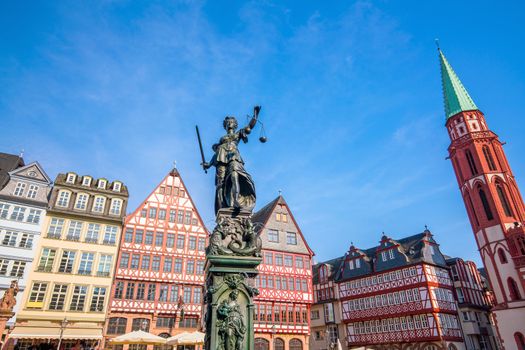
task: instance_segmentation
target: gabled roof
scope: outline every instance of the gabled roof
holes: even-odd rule
[[[24,177],[29,179],[33,179],[33,178],[25,174],[25,170],[29,169],[33,167],[36,167],[39,172],[40,172],[41,178],[35,177],[35,179],[46,182],[47,183],[51,183],[52,181],[51,179],[44,170],[40,164],[36,161],[35,161],[31,163],[13,170],[10,172],[10,176],[19,176]]]
[[[446,119],[447,119],[463,111],[478,110],[478,108],[468,93],[441,50],[438,48],[439,54],[443,93]]]
[[[328,280],[333,280],[337,274],[341,266],[341,265],[344,261],[344,256],[340,257],[323,262],[312,266],[313,284],[319,283],[319,270],[321,266],[326,265],[328,266]]]
[[[277,205],[282,205],[286,207],[291,219],[304,243],[306,248],[312,256],[316,254],[313,251],[309,246],[299,226],[296,221],[292,212],[281,194],[277,198],[270,202],[258,211],[252,215],[252,221],[254,224],[258,224],[261,228],[266,226],[269,220]]]
[[[9,172],[10,172],[20,167],[24,166],[24,161],[22,157],[15,155],[0,152],[0,190],[8,183],[9,179]]]

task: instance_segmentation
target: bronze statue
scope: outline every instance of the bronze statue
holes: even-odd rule
[[[246,331],[246,327],[244,321],[244,316],[242,315],[240,306],[237,300],[239,291],[236,288],[229,293],[228,300],[223,300],[218,307],[217,312],[218,319],[217,323],[218,333],[220,339],[219,341],[218,350],[241,350]]]
[[[215,213],[224,208],[232,208],[251,212],[255,206],[256,196],[254,183],[251,177],[244,167],[244,162],[238,149],[239,141],[248,142],[248,136],[257,123],[260,106],[255,106],[252,118],[247,126],[238,130],[238,123],[235,117],[231,116],[227,116],[223,122],[223,126],[227,133],[220,139],[219,143],[213,145],[212,148],[215,153],[210,162],[205,162],[203,153],[201,153],[203,160],[202,165],[205,171],[214,165],[216,168],[216,172],[215,183],[216,187],[215,204]],[[201,147],[200,136],[198,133],[199,143]]]

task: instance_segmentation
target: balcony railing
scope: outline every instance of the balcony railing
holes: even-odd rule
[[[78,270],[78,274],[81,275],[91,275],[92,271],[90,270]]]
[[[38,272],[51,272],[52,270],[52,266],[38,266],[36,270]]]
[[[104,239],[103,242],[104,245],[112,245],[112,246],[116,244],[117,243],[113,240],[108,240]]]
[[[98,243],[98,238],[92,237],[86,237],[84,241],[86,243]]]
[[[48,233],[46,237],[46,238],[57,239],[61,239],[61,234],[53,233]]]
[[[80,236],[74,235],[67,235],[66,238],[66,240],[73,241],[78,241],[80,240]]]
[[[109,271],[97,271],[96,275],[99,277],[109,277],[110,273]]]

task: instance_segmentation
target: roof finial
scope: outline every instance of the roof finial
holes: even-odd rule
[[[425,230],[428,230],[428,227],[425,223],[424,228],[425,226]]]
[[[437,47],[438,51],[440,51],[439,39],[437,38],[435,38],[435,43]]]
[[[282,191],[280,188],[278,191],[278,195],[281,196],[282,195]]]
[[[23,158],[24,154],[24,149],[23,149],[20,151],[19,158]]]
[[[173,168],[176,169],[177,167],[177,162],[175,159],[173,162]]]

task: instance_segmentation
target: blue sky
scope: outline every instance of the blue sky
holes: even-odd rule
[[[174,159],[197,206],[209,227],[213,224],[213,174],[203,174],[193,126],[199,124],[208,158],[211,145],[222,135],[222,118],[229,113],[237,116],[242,124],[255,103],[263,106],[261,114],[269,140],[265,145],[258,142],[258,129],[249,143],[240,147],[248,169],[257,184],[258,208],[276,197],[280,188],[319,261],[344,254],[351,242],[364,249],[378,243],[382,231],[395,238],[421,232],[427,224],[445,253],[480,261],[451,166],[445,159],[449,142],[445,129],[438,60],[434,38],[440,38],[442,49],[480,109],[485,113],[489,125],[506,143],[505,150],[520,185],[525,186],[525,122],[525,49],[524,4],[520,2],[482,2],[435,1],[336,1],[212,1],[208,2],[136,1],[76,2],[23,1],[3,2],[0,6],[0,89],[1,151],[17,153],[24,148],[26,161],[38,160],[52,177],[65,170],[125,181],[130,191],[130,210],[137,206],[170,169]]]

